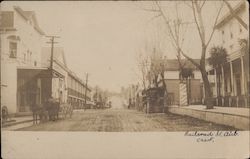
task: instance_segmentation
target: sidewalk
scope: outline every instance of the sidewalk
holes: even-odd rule
[[[200,110],[210,112],[224,113],[225,114],[236,115],[248,117],[250,116],[250,110],[249,108],[245,108],[229,107],[214,107],[214,109],[206,109],[206,106],[204,105],[192,105],[188,106],[180,106],[180,107],[189,109]]]
[[[2,123],[2,128],[8,128],[14,126],[19,125],[24,123],[33,122],[33,117],[31,116],[21,116],[17,117],[11,117],[10,120],[9,120],[3,124]]]
[[[206,109],[206,105],[191,105],[189,106],[173,106],[169,107],[169,111],[172,113],[181,115],[185,115],[204,120],[216,123],[236,127],[234,128],[245,130],[249,130],[249,125],[250,109],[248,108],[227,107],[214,107],[214,109]]]

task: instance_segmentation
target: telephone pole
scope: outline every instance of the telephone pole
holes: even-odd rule
[[[46,43],[52,44],[51,45],[51,50],[50,63],[50,67],[49,67],[51,75],[51,84],[50,82],[51,86],[50,93],[50,97],[52,97],[52,89],[53,81],[52,83],[53,79],[52,81],[53,77],[53,65],[54,51],[54,44],[59,43],[54,41],[56,37],[57,38],[61,38],[58,36],[47,36],[45,37],[49,38],[50,41]]]
[[[86,106],[87,100],[87,96],[88,82],[88,72],[86,75],[86,82],[85,95],[85,108]]]

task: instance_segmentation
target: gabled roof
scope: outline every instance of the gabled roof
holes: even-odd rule
[[[228,11],[219,21],[215,27],[217,29],[218,29],[228,22],[228,21],[232,19],[233,17],[230,11]],[[234,7],[233,8],[234,12],[237,14],[243,11],[243,8],[244,10],[246,6],[245,1],[242,1],[239,3]]]
[[[165,63],[165,70],[168,71],[178,71],[179,69],[179,63],[177,59],[166,59],[164,63]],[[182,64],[184,68],[190,68],[194,70],[197,70],[196,66],[188,60],[186,59],[181,59],[181,64]],[[194,59],[195,62],[200,63],[200,59]]]
[[[39,27],[35,14],[35,12],[33,11],[25,11],[20,8],[21,7],[15,6],[14,5],[14,10],[22,16],[26,21],[31,20],[34,24],[34,29],[38,31],[41,35],[45,35],[44,31]]]

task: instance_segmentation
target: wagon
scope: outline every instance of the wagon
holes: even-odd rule
[[[64,119],[68,117],[67,116],[71,118],[73,113],[73,106],[71,104],[67,103],[63,103],[61,104],[60,105],[60,112],[62,115],[62,116]]]
[[[31,108],[33,115],[33,123],[36,124],[38,123],[38,120],[40,120],[40,122],[44,122],[48,120],[47,119],[54,121],[59,119],[59,114],[60,116],[60,117],[64,119],[68,117],[70,117],[71,119],[73,112],[73,108],[71,104],[64,103],[60,103],[58,100],[54,99],[49,99],[48,101],[42,104],[35,104],[34,107]]]

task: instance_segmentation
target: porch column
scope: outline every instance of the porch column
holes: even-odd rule
[[[234,94],[234,83],[233,74],[233,70],[232,61],[228,62],[230,63],[230,69],[231,81],[230,79],[231,85],[231,96],[234,96],[235,92]]]
[[[222,79],[221,78],[222,84],[221,92],[222,96],[222,106],[224,106],[224,102],[225,90],[225,84],[224,73],[224,69],[223,65],[221,65],[221,69]]]
[[[218,105],[218,98],[217,100],[218,96],[218,92],[217,79],[217,72],[215,67],[214,70],[214,77],[215,81],[214,79],[215,85],[215,93],[216,105]]]
[[[233,74],[233,70],[232,61],[228,62],[230,63],[230,72],[231,80],[230,78],[231,90],[231,96],[234,96],[234,83]],[[232,98],[230,98],[229,101],[229,106],[232,106]]]
[[[245,95],[245,74],[243,73],[245,73],[244,69],[244,65],[243,56],[241,56],[241,75],[242,89],[242,94]]]

